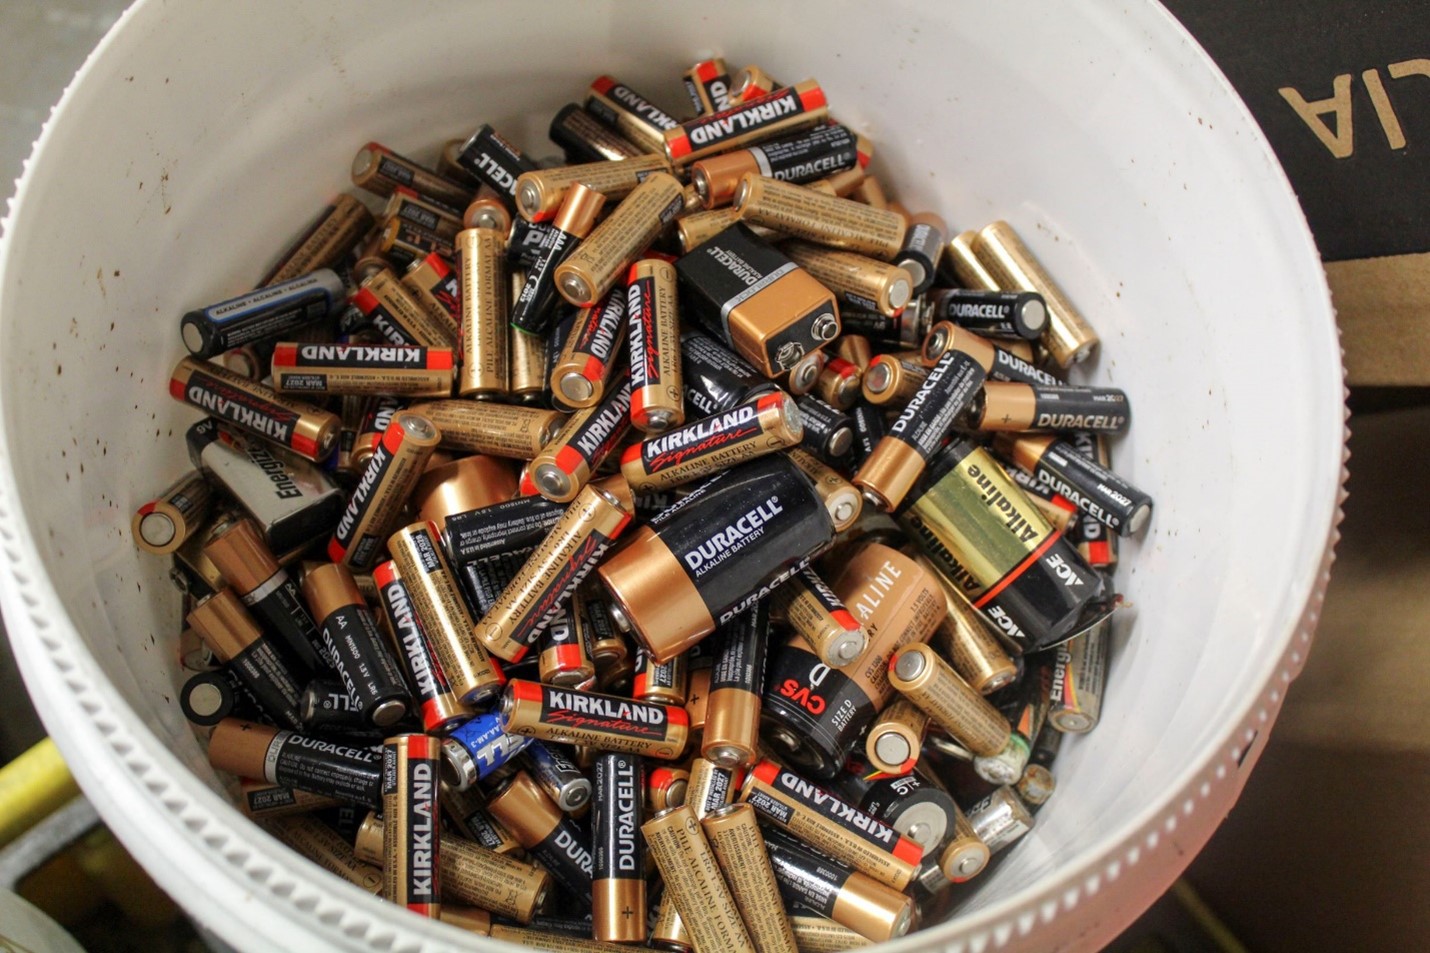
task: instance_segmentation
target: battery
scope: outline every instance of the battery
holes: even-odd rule
[[[381,894],[383,890],[383,874],[380,868],[357,857],[351,844],[337,832],[317,818],[297,816],[264,817],[262,827],[296,852],[326,870],[372,894]]]
[[[624,277],[629,266],[684,208],[683,190],[678,180],[665,172],[653,172],[624,198],[611,214],[594,229],[555,270],[558,291],[566,301],[579,307],[589,307],[599,300]]]
[[[694,111],[697,116],[715,113],[728,108],[731,104],[730,78],[728,68],[722,57],[714,57],[699,61],[683,74],[684,85]]]
[[[1031,813],[1035,813],[1056,791],[1056,780],[1050,769],[1042,765],[1030,763],[1025,768],[1022,776],[1014,787],[1015,792],[1028,808]]]
[[[758,735],[762,694],[764,687],[770,623],[768,600],[761,600],[720,626],[713,637],[716,644],[708,692],[705,724],[702,733],[701,756],[722,768],[753,765],[759,756]]]
[[[753,172],[782,181],[804,184],[847,170],[862,169],[872,158],[872,146],[865,138],[838,124],[831,123],[744,149],[731,151],[701,159],[691,166],[690,177],[706,210],[727,206],[733,198],[741,176]]]
[[[569,160],[589,162],[618,160],[642,155],[642,149],[620,133],[585,110],[578,103],[569,103],[556,112],[548,130],[549,139],[564,150]]]
[[[303,595],[321,624],[324,642],[345,687],[366,723],[381,728],[391,727],[408,714],[409,696],[400,669],[388,650],[371,611],[347,568],[339,564],[328,564],[309,569],[303,576]]]
[[[264,781],[241,779],[238,809],[245,815],[256,820],[264,820],[298,814],[307,814],[346,803],[339,799],[298,790]]]
[[[939,641],[954,670],[978,693],[985,696],[1012,683],[1017,676],[1018,666],[1002,647],[980,614],[959,594],[951,583],[940,576],[944,586],[947,612],[945,622],[940,628]]]
[[[561,203],[550,228],[545,230],[534,262],[530,265],[519,292],[513,297],[510,322],[514,329],[534,335],[544,333],[551,325],[558,298],[555,271],[591,231],[607,200],[607,196],[577,181],[564,191]]]
[[[339,194],[323,209],[305,232],[282,255],[269,273],[258,284],[259,288],[278,285],[319,270],[335,268],[373,227],[373,217],[364,204],[350,195]]]
[[[491,816],[486,809],[486,796],[476,785],[463,791],[444,783],[439,796],[448,825],[453,832],[495,853],[519,857],[525,853],[523,847],[505,826]]]
[[[948,320],[965,329],[989,338],[1037,340],[1047,325],[1048,311],[1043,297],[1035,291],[1012,291],[949,289],[939,289],[931,292],[926,299],[931,322]]]
[[[888,825],[918,845],[926,857],[934,853],[954,831],[957,805],[943,785],[918,771],[895,777],[869,776],[867,765],[857,765],[859,772],[846,771],[837,777],[831,786],[835,793],[869,815]],[[849,767],[856,767],[852,760]]]
[[[873,359],[862,377],[862,396],[864,401],[882,410],[887,407],[891,409],[907,405],[930,374],[929,367],[908,352],[891,354],[880,354]]]
[[[664,131],[678,127],[677,121],[626,85],[607,75],[601,75],[589,87],[585,108],[648,153],[662,152]]]
[[[346,305],[346,290],[340,277],[330,269],[324,268],[186,313],[180,319],[180,337],[191,355],[200,358],[211,358],[229,350],[258,342],[275,340],[301,327],[336,315]]]
[[[579,184],[609,200],[620,200],[633,191],[650,173],[670,171],[669,163],[658,153],[613,161],[604,160],[581,164],[529,171],[518,180],[516,194],[517,210],[526,220],[539,222],[551,220],[556,216],[570,189]]]
[[[772,868],[786,904],[806,907],[857,933],[868,941],[878,942],[903,936],[917,923],[918,911],[912,898],[861,872],[849,864],[826,855],[807,843],[776,828],[765,827],[763,833]]]
[[[785,451],[786,457],[798,467],[811,481],[823,502],[837,532],[842,533],[855,524],[862,510],[863,498],[857,489],[834,470],[808,452],[796,447]]]
[[[947,225],[941,217],[931,212],[922,212],[909,216],[907,231],[904,237],[903,245],[894,263],[901,267],[911,276],[913,294],[922,294],[932,285],[947,242]]]
[[[914,280],[906,268],[850,252],[831,249],[807,242],[795,240],[782,244],[781,249],[791,259],[837,295],[840,303],[891,317],[899,315],[910,302],[914,291]]]
[[[335,448],[342,423],[337,415],[300,401],[277,394],[270,388],[219,366],[189,358],[182,358],[175,367],[169,381],[170,394],[177,400],[194,406],[244,431],[261,437],[313,461],[323,461]]]
[[[480,182],[489,186],[497,193],[508,210],[515,210],[516,182],[521,175],[537,168],[537,164],[522,153],[488,124],[483,124],[460,146],[454,157],[455,163]]]
[[[553,804],[526,772],[519,770],[491,793],[487,807],[494,818],[511,831],[533,859],[547,869],[558,882],[577,899],[588,904],[592,902],[593,857],[588,838],[579,825]]]
[[[688,719],[682,707],[643,702],[621,697],[559,688],[521,680],[512,680],[502,698],[500,707],[505,731],[560,743],[584,745],[605,751],[622,751],[664,760],[677,759],[685,748],[688,732]]]
[[[563,403],[572,408],[587,408],[598,404],[604,396],[613,373],[625,355],[623,348],[627,327],[627,297],[624,289],[615,286],[593,306],[581,309],[576,315],[557,358],[550,367],[550,384],[552,392]]]
[[[369,570],[381,560],[384,540],[389,536],[424,468],[440,440],[440,433],[428,419],[410,411],[401,411],[394,416],[362,474],[328,545],[327,554],[331,560],[359,571]]]
[[[1000,286],[974,251],[973,245],[978,236],[977,231],[967,230],[953,237],[947,244],[940,271],[954,283],[964,289],[976,291],[999,291]]]
[[[438,428],[441,434],[441,446],[454,450],[522,460],[532,460],[558,431],[564,419],[563,415],[555,411],[490,402],[477,402],[453,399],[414,404],[409,410],[426,418]]]
[[[587,688],[594,684],[596,669],[585,637],[585,629],[577,625],[568,605],[563,607],[542,635],[540,641],[539,667],[540,681],[562,687]]]
[[[905,776],[912,772],[917,762],[930,719],[928,715],[906,698],[898,698],[884,708],[871,724],[865,739],[865,756],[871,766],[884,773],[895,776]]]
[[[442,894],[440,871],[441,842],[438,812],[438,741],[427,736],[408,734],[389,738],[383,746],[382,778],[384,897],[422,916],[437,918]]]
[[[723,110],[693,119],[664,131],[664,154],[679,168],[710,155],[725,152],[785,133],[814,125],[827,118],[828,110],[823,88],[811,79],[757,98],[740,102]]]
[[[847,252],[853,252],[890,263],[902,250],[906,228],[903,218],[896,212],[874,208],[856,201],[827,195],[808,187],[781,182],[748,172],[739,182],[733,202],[743,221],[765,226],[786,235]]]
[[[449,242],[462,227],[462,209],[422,198],[414,191],[405,187],[398,187],[389,198],[381,215],[382,220],[400,219],[433,233]]]
[[[301,724],[298,708],[301,691],[298,681],[274,644],[253,621],[232,589],[225,589],[200,601],[187,616],[187,621],[216,656],[248,689],[268,716],[283,725],[296,730]]]
[[[1010,787],[1003,786],[997,788],[981,800],[967,808],[966,815],[977,837],[984,842],[991,853],[997,853],[1010,845],[1032,829],[1034,821],[1027,807]]]
[[[315,678],[307,683],[300,696],[299,713],[303,732],[316,735],[342,735],[346,741],[354,742],[360,738],[372,738],[380,743],[383,734],[375,731],[342,681],[325,678]]]
[[[978,756],[996,756],[1010,741],[1010,728],[998,711],[958,676],[956,672],[927,645],[910,645],[900,650],[892,662],[889,675],[891,683],[899,692],[928,714],[959,743]]]
[[[592,813],[593,885],[593,933],[596,940],[617,943],[643,943],[647,936],[646,916],[645,845],[640,826],[644,768],[638,756],[620,752],[604,752],[596,758],[594,776],[594,805]]]
[[[1066,431],[1071,430],[1108,433],[1122,432],[1127,428],[1130,413],[1125,392],[1117,388],[1070,386],[1048,386],[1020,383],[989,381],[971,410],[978,429],[986,431]]]
[[[414,345],[426,347],[451,348],[456,345],[457,329],[451,321],[433,315],[390,269],[383,268],[363,280],[351,299],[353,307],[366,325],[372,325],[387,343]],[[424,252],[421,258],[425,259],[429,253]]]
[[[664,904],[674,904],[696,950],[717,950],[735,953],[755,953],[756,949],[719,867],[713,850],[689,806],[681,806],[658,813],[642,826],[648,849],[665,882]]]
[[[453,206],[461,206],[470,196],[470,188],[447,179],[376,142],[369,142],[359,149],[354,158],[351,170],[352,179],[355,185],[384,198],[392,194],[398,186],[404,186],[419,194]]]
[[[452,335],[458,334],[460,325],[461,291],[460,280],[449,261],[438,253],[434,252],[409,267],[400,280],[403,285],[435,321],[446,326]]]
[[[447,518],[443,531],[443,539],[453,564],[459,565],[489,556],[532,549],[544,539],[566,510],[566,505],[538,496],[523,496],[451,515]],[[601,484],[618,495],[616,479]],[[632,503],[626,500],[628,510]]]
[[[241,778],[261,779],[298,790],[377,808],[381,803],[382,769],[381,756],[370,749],[354,747],[298,734],[266,725],[229,718],[215,726],[209,740],[208,757],[212,766]]]
[[[711,337],[698,330],[685,330],[680,338],[683,396],[686,403],[701,416],[709,416],[747,402],[759,396],[777,391],[779,386],[764,376],[745,360]]]
[[[793,576],[771,595],[772,605],[794,631],[806,640],[821,662],[833,668],[839,668],[850,664],[862,654],[867,644],[866,632],[843,603],[812,568],[806,567]]]
[[[242,717],[257,716],[257,705],[252,706],[253,712],[243,712],[240,707],[245,704],[235,685],[237,678],[224,669],[193,674],[180,688],[178,699],[185,718],[193,724],[203,727],[210,727],[230,716]]]
[[[441,743],[441,774],[443,783],[460,791],[465,791],[511,762],[531,744],[529,738],[506,733],[502,728],[500,717],[494,712],[486,712],[471,718],[457,727]]]
[[[492,229],[467,229],[459,233],[456,239],[462,287],[461,333],[462,366],[456,382],[459,396],[489,399],[504,394],[508,388],[507,300],[509,289],[504,252],[505,240],[502,234]]]
[[[358,428],[352,449],[349,455],[349,470],[356,475],[361,475],[381,443],[382,437],[395,414],[404,408],[404,402],[392,397],[370,398]]]
[[[429,639],[418,622],[406,587],[398,575],[395,565],[389,559],[375,567],[373,576],[393,640],[403,661],[424,729],[430,734],[444,734],[473,714],[460,700],[448,682]]]
[[[754,811],[748,804],[740,803],[718,808],[701,820],[701,825],[756,948],[762,953],[797,953],[797,945]]]
[[[998,435],[993,445],[1000,454],[1050,489],[1073,503],[1084,513],[1124,536],[1135,534],[1145,525],[1152,512],[1153,502],[1148,495],[1092,460],[1078,453],[1073,445],[1053,435]]]
[[[630,426],[630,375],[623,371],[606,391],[600,404],[574,412],[533,458],[527,475],[522,478],[521,491],[524,495],[540,494],[550,500],[568,502],[576,499],[595,471],[627,433]]]
[[[862,391],[863,366],[837,356],[830,356],[818,377],[814,392],[820,399],[839,410],[848,411],[855,405]],[[851,339],[851,335],[845,335],[839,339],[841,346]],[[863,342],[867,352],[868,342],[862,338],[855,338]]]
[[[519,736],[529,743],[523,751],[523,761],[530,775],[557,806],[566,813],[577,813],[587,806],[592,797],[592,781],[587,778],[579,766],[566,755],[562,746],[551,744],[525,736]]]
[[[685,411],[682,390],[680,326],[676,290],[677,272],[670,263],[661,259],[649,258],[635,262],[628,277],[627,310],[632,395],[631,418],[634,428],[649,434],[662,433],[685,422]]]
[[[446,524],[448,518],[507,500],[516,493],[517,481],[512,466],[502,459],[478,454],[451,459],[451,454],[435,451],[412,493],[410,503],[418,518],[434,522],[442,532],[445,542],[447,533]],[[450,462],[438,462],[446,457]]]
[[[1061,384],[1058,378],[995,343],[949,321],[939,321],[931,326],[922,344],[921,359],[927,365],[932,366],[949,350],[957,350],[972,356],[992,381],[1010,381],[1036,385],[1057,386]],[[1005,339],[1000,343],[1008,344],[1013,342]]]
[[[852,422],[849,417],[814,395],[805,395],[798,399],[799,416],[803,426],[802,446],[827,462],[838,463],[852,448],[854,435]]]
[[[840,334],[838,311],[831,292],[772,245],[756,236],[744,223],[736,223],[695,248],[675,262],[687,306],[684,313],[771,379],[793,368],[810,353]],[[818,370],[805,389],[812,389]]]
[[[1083,633],[1057,647],[1054,651],[1047,719],[1054,727],[1065,733],[1086,733],[1095,727],[1099,719],[1106,674],[1110,623],[1104,620]]]
[[[955,804],[953,808],[954,826],[951,835],[942,848],[938,860],[938,864],[945,877],[952,883],[961,883],[971,879],[986,868],[991,853],[988,847],[979,837],[964,812]]]
[[[658,662],[651,658],[643,651],[637,651],[636,668],[631,696],[639,700],[679,706],[685,706],[689,694],[690,676],[687,655],[678,655],[665,662]]]
[[[411,345],[309,344],[286,342],[274,347],[271,363],[273,386],[278,393],[329,395],[382,395],[412,397],[446,397],[451,395],[453,376],[453,351],[449,348],[429,348]]]

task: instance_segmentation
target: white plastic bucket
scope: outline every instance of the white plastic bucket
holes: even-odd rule
[[[1154,3],[939,2],[659,5],[604,2],[368,4],[274,2],[141,3],[124,16],[82,70],[40,138],[7,224],[0,270],[0,399],[3,403],[0,536],[5,617],[32,696],[83,787],[133,854],[194,916],[242,949],[442,949],[475,941],[397,910],[318,870],[251,825],[231,807],[175,702],[180,599],[165,577],[167,561],[136,552],[128,531],[133,508],[188,467],[181,434],[196,415],[166,396],[182,310],[245,290],[345,178],[355,148],[372,138],[418,158],[485,121],[542,155],[546,119],[604,71],[678,109],[680,72],[709,48],[787,80],[818,77],[838,117],[876,141],[878,173],[908,208],[937,210],[959,229],[1008,218],[1101,332],[1105,347],[1083,376],[1126,388],[1136,408],[1132,433],[1115,447],[1115,467],[1158,499],[1150,533],[1124,547],[1119,582],[1135,607],[1120,618],[1103,724],[1063,747],[1058,790],[1031,834],[948,921],[888,948],[1092,950],[1130,923],[1190,860],[1235,800],[1308,647],[1326,579],[1342,481],[1343,387],[1336,329],[1315,246],[1272,152],[1228,84],[1172,18]]]

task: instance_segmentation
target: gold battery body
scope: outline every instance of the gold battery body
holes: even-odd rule
[[[728,805],[711,813],[701,820],[701,825],[754,944],[761,953],[798,953],[798,948],[765,847],[753,809],[746,803]]]
[[[974,244],[978,236],[978,231],[968,230],[955,236],[949,240],[941,264],[943,269],[951,273],[961,287],[972,290],[983,290],[994,291],[1001,290],[997,282],[974,250]]]
[[[389,268],[381,268],[361,282],[358,292],[352,298],[353,303],[376,324],[385,339],[397,344],[399,339],[425,347],[453,348],[456,344],[458,329],[449,321],[433,314]],[[387,321],[396,323],[396,329],[386,326]],[[376,309],[380,317],[371,318]]]
[[[722,413],[698,420],[664,434],[653,436],[628,448],[622,459],[621,472],[636,493],[651,493],[679,486],[762,455],[798,445],[804,433],[799,411],[790,395],[777,391]]]
[[[461,321],[462,365],[458,377],[457,391],[460,396],[488,399],[507,393],[508,387],[508,303],[509,285],[505,262],[505,237],[495,229],[464,229],[457,236],[456,242],[462,286]]]
[[[216,498],[215,490],[200,471],[190,471],[170,485],[157,497],[139,507],[131,522],[131,532],[136,545],[141,549],[159,555],[166,555],[175,551],[192,535],[203,528]]]
[[[869,729],[865,744],[865,757],[871,766],[886,774],[903,776],[911,772],[917,760],[931,717],[906,698],[897,698],[881,711]]]
[[[783,234],[839,250],[853,252],[886,262],[892,261],[900,252],[906,228],[905,220],[895,212],[871,207],[856,201],[823,194],[816,190],[747,173],[740,181],[733,203],[742,220],[767,227]]]
[[[945,591],[947,606],[947,618],[944,625],[940,627],[941,641],[955,671],[978,693],[985,696],[1013,682],[1017,674],[1017,665],[968,602],[940,575]]]
[[[270,368],[274,387],[280,393],[330,395],[379,395],[428,398],[451,396],[454,354],[451,349],[400,345],[308,344],[281,342],[275,347]]]
[[[856,487],[808,451],[798,448],[791,448],[785,453],[813,483],[817,492],[823,501],[838,533],[843,533],[856,523],[862,511],[864,500],[862,495]]]
[[[833,668],[841,668],[851,663],[861,655],[867,645],[867,637],[862,627],[838,598],[812,570],[807,569],[794,575],[772,594],[772,608],[783,615],[786,624],[807,641],[821,661]]]
[[[334,797],[308,792],[269,782],[250,779],[241,779],[237,806],[246,816],[258,820],[308,814],[316,811],[341,806],[344,802]],[[378,875],[380,888],[380,871]]]
[[[440,873],[440,820],[438,810],[438,741],[425,735],[399,735],[386,740],[383,750],[382,806],[385,820],[382,847],[384,862],[384,897],[422,916],[435,919],[439,914],[442,887]]]
[[[341,429],[341,420],[338,415],[285,395],[216,364],[186,357],[178,362],[170,376],[169,387],[172,396],[243,430],[285,447],[314,462],[323,461],[336,447]]]
[[[800,953],[842,953],[867,947],[870,941],[855,931],[822,916],[796,915],[788,918]]]
[[[726,207],[682,216],[677,223],[677,238],[683,253],[687,253],[742,219],[738,209]],[[767,241],[777,241],[781,236],[773,230],[746,222],[753,233]]]
[[[441,446],[448,449],[520,460],[532,460],[563,425],[565,416],[557,411],[498,403],[452,399],[414,404],[410,410],[427,418],[442,432]]]
[[[363,860],[356,855],[353,846],[327,824],[315,818],[303,816],[265,817],[261,826],[299,854],[330,872],[370,893],[378,895],[384,891],[384,875],[379,860]]]
[[[897,407],[908,403],[928,376],[929,370],[923,363],[918,352],[902,352],[895,354],[882,354],[872,360],[862,379],[862,391],[864,399],[869,403],[881,407]]]
[[[470,189],[406,158],[377,142],[368,142],[357,151],[352,164],[351,175],[355,185],[382,197],[390,196],[398,186],[407,186],[417,193],[437,200],[445,204],[460,207],[470,199]]]
[[[795,240],[782,244],[781,250],[828,288],[840,295],[843,301],[860,304],[889,317],[897,315],[907,306],[912,297],[913,281],[907,269],[851,252],[833,250],[807,242]]]
[[[335,266],[371,229],[374,222],[372,215],[360,201],[350,195],[339,194],[332,200],[305,234],[283,255],[270,273],[259,284],[260,288],[282,283],[319,269]]]
[[[661,259],[644,259],[632,265],[627,301],[628,339],[631,355],[631,422],[636,429],[649,434],[662,433],[685,422],[680,353],[680,327],[677,291],[677,276],[674,266]]]
[[[665,883],[667,903],[673,903],[696,951],[740,953],[756,953],[756,948],[721,872],[713,850],[689,806],[680,806],[657,814],[642,826],[650,855],[655,861]]]
[[[502,195],[490,186],[484,183],[477,188],[476,197],[463,211],[462,222],[465,228],[488,228],[509,235],[513,221],[511,213],[505,206]]]
[[[1082,734],[1091,731],[1099,721],[1106,674],[1110,622],[1104,621],[1087,631],[1056,647],[1049,690],[1049,705],[1047,717],[1055,729],[1066,733]]]
[[[627,268],[684,208],[683,188],[678,180],[665,172],[654,172],[628,194],[608,217],[595,228],[557,269],[555,274],[558,291],[566,301],[579,307],[591,307],[624,276]]]
[[[389,197],[381,215],[383,222],[396,218],[403,219],[425,229],[450,242],[462,227],[462,219],[440,205],[406,192],[395,191]]]
[[[518,213],[528,221],[537,222],[549,220],[555,216],[571,187],[579,183],[611,200],[622,199],[637,187],[645,177],[655,172],[670,172],[670,165],[663,154],[650,154],[616,161],[603,161],[538,170],[522,174],[517,180],[516,199]]]
[[[909,645],[899,651],[891,665],[888,676],[892,686],[930,716],[937,724],[975,755],[996,756],[1008,743],[1012,731],[1001,713],[966,683],[933,649],[926,645]]]

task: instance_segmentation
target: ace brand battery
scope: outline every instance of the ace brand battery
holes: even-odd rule
[[[186,313],[180,320],[180,336],[192,356],[210,358],[228,350],[261,341],[277,339],[307,324],[335,315],[346,303],[346,292],[342,281],[335,272],[325,268],[278,284],[264,287],[241,296]]]

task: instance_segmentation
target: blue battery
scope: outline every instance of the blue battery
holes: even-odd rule
[[[460,790],[465,790],[503,766],[531,744],[532,738],[505,733],[501,728],[501,720],[498,712],[489,712],[477,716],[462,724],[445,739],[442,746],[443,764],[442,769],[444,781]]]

